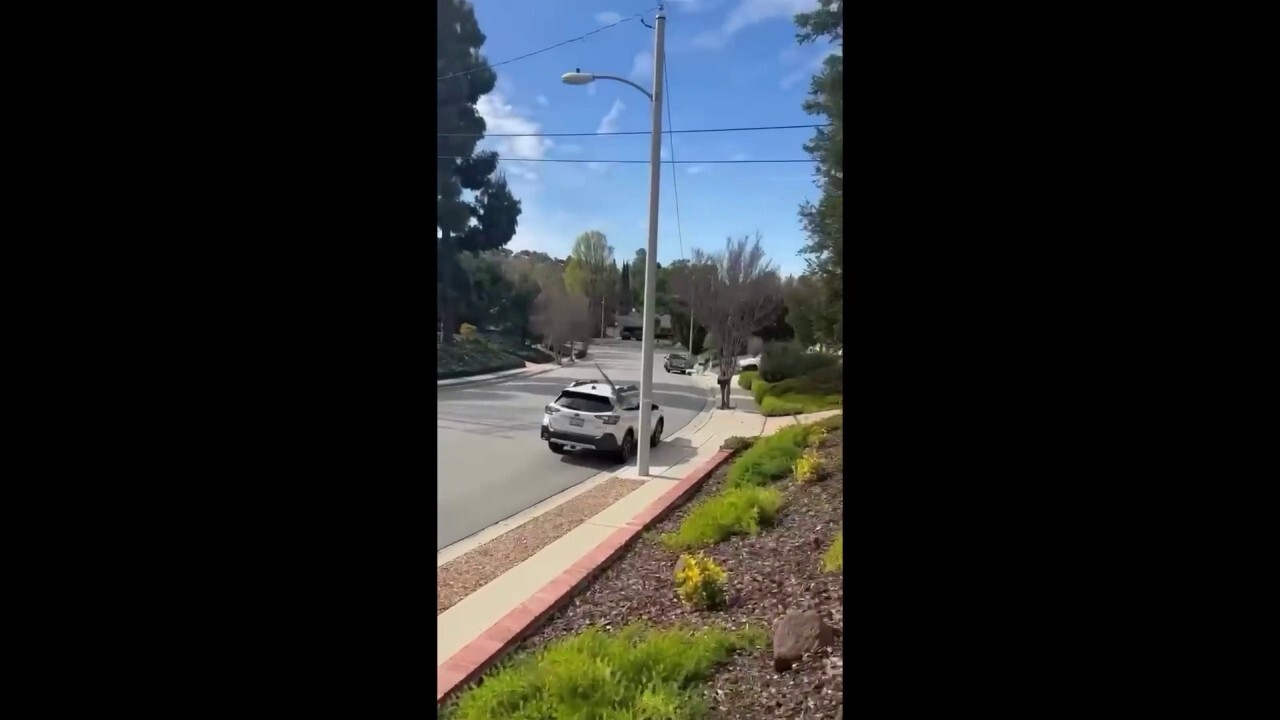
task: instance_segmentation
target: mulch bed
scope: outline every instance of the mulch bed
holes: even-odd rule
[[[727,572],[730,595],[728,610],[709,612],[690,611],[675,596],[673,577],[677,557],[657,542],[657,533],[674,531],[697,500],[723,488],[731,461],[716,471],[692,500],[676,510],[640,539],[562,610],[519,646],[521,651],[535,649],[546,642],[596,626],[613,629],[641,619],[659,626],[723,624],[739,627],[749,623],[767,630],[771,638],[773,621],[790,611],[815,610],[836,630],[834,644],[808,656],[783,673],[774,670],[771,644],[753,653],[737,655],[728,666],[720,668],[705,690],[715,718],[742,720],[770,718],[834,718],[843,698],[843,576],[821,572],[820,558],[841,526],[843,501],[842,431],[833,431],[819,452],[832,475],[815,485],[802,485],[790,480],[781,485],[788,500],[777,526],[752,537],[736,537],[705,550]]]

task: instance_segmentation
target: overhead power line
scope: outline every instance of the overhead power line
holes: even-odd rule
[[[516,158],[500,156],[496,159],[500,162],[534,162],[557,163],[600,163],[623,164],[649,164],[650,160],[580,159],[554,158]],[[673,160],[660,161],[663,164],[728,164],[813,163],[817,161],[811,159],[741,159],[737,160],[684,160],[677,162]],[[438,155],[436,159],[468,160],[473,158],[465,156]]]
[[[490,69],[534,56],[571,43],[584,40],[590,36],[642,17],[646,13],[639,13],[620,20],[616,22],[593,30],[580,36],[566,40],[530,53],[487,65],[473,68],[437,78],[437,82],[456,77],[465,75],[486,69]],[[655,7],[649,12],[659,9]]]
[[[650,129],[642,131],[584,132],[546,133],[437,133],[441,137],[575,137],[598,136],[624,136],[651,135]],[[763,126],[677,130],[666,129],[662,134],[712,133],[758,131],[788,130],[793,129],[809,129],[831,127],[830,123]]]

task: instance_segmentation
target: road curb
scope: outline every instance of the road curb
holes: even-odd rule
[[[546,368],[539,368],[531,372],[526,368],[519,368],[498,373],[449,379],[438,381],[438,388],[450,388],[491,381],[503,380],[518,377],[533,377],[557,369],[563,366],[555,366]]]
[[[656,523],[691,496],[711,473],[734,455],[732,451],[720,450],[715,454],[566,570],[465,646],[437,669],[437,704],[441,704],[472,682],[564,605],[625,550],[642,532]]]

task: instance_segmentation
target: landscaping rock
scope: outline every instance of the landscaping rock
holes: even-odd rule
[[[826,624],[818,613],[810,610],[802,612],[792,612],[776,620],[773,627],[773,646],[775,670],[781,672],[787,670],[806,653],[825,647],[831,646],[834,640],[834,634],[831,627]]]

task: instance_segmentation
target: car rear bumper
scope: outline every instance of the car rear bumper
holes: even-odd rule
[[[599,437],[561,431],[553,430],[544,425],[541,429],[541,440],[558,441],[591,448],[600,451],[616,451],[619,447],[615,434],[607,433]]]

